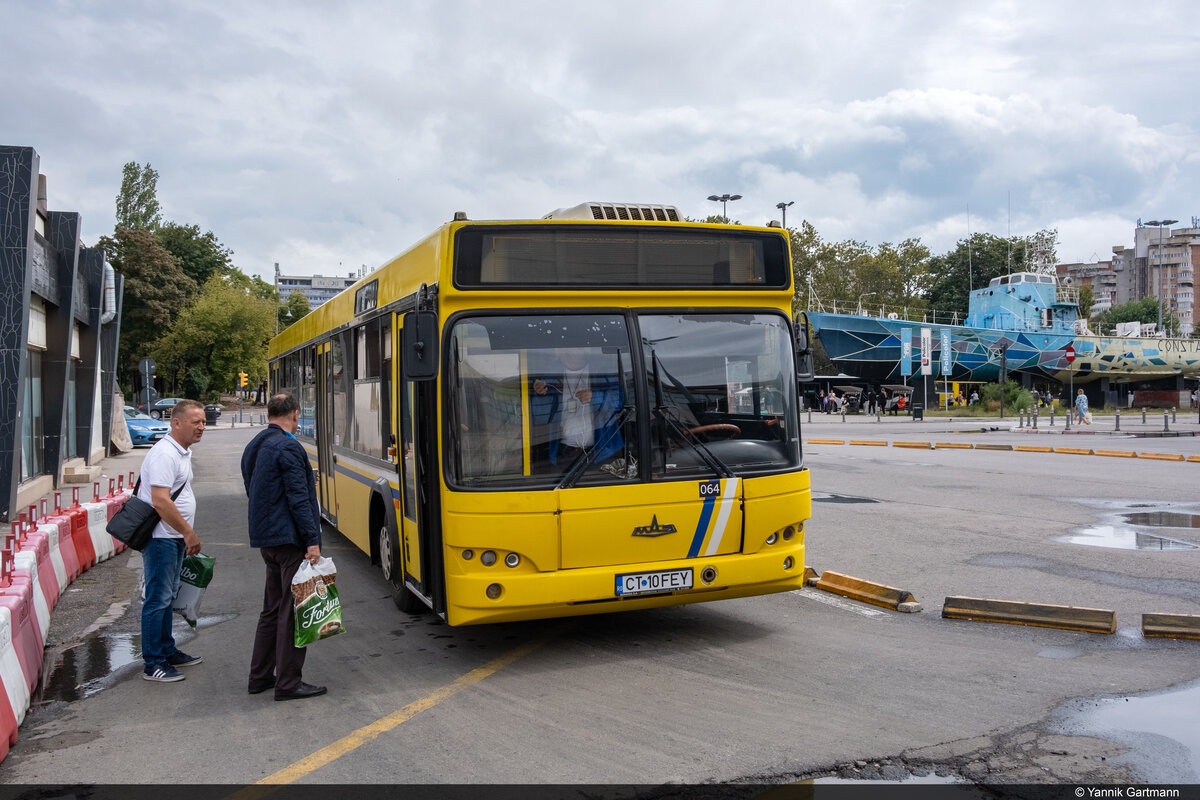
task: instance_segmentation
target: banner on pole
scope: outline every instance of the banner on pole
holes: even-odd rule
[[[921,337],[921,367],[920,374],[924,376],[932,375],[933,368],[931,356],[932,352],[932,332],[930,328],[922,328],[920,333]]]
[[[913,351],[912,336],[916,332],[910,329],[901,332],[900,341],[901,345],[900,372],[901,376],[912,376],[912,361]]]
[[[952,360],[951,335],[949,329],[942,329],[940,333],[941,337],[941,368],[942,374],[948,378],[952,372]]]

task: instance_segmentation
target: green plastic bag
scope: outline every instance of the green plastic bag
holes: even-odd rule
[[[173,611],[181,614],[191,627],[196,627],[200,603],[205,589],[211,581],[214,574],[215,558],[202,554],[186,556],[181,569],[179,590],[173,602]]]
[[[342,621],[341,604],[336,583],[336,567],[331,559],[322,557],[315,566],[306,560],[301,563],[292,582],[295,613],[295,625],[294,644],[298,647],[304,647],[311,643],[340,633],[345,630]]]

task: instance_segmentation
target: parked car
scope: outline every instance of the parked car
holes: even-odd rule
[[[143,405],[139,405],[138,409],[146,413],[153,419],[162,419],[170,415],[171,411],[175,405],[184,398],[161,398],[147,408]]]
[[[134,445],[144,444],[149,445],[155,443],[169,433],[170,427],[161,421],[155,419],[131,406],[125,405],[124,410],[125,420],[130,437]]]

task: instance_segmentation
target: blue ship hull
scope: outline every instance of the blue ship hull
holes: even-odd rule
[[[903,378],[901,362],[902,343],[915,333],[916,339],[913,346],[912,374],[919,374],[922,356],[920,341],[921,330],[928,327],[932,333],[930,358],[935,376],[941,377],[941,331],[949,331],[952,355],[950,379],[965,381],[993,381],[998,380],[1002,349],[1007,357],[1007,369],[1011,372],[1025,372],[1056,379],[1068,367],[1064,349],[1074,341],[1075,335],[1044,332],[1032,333],[969,326],[930,324],[916,321],[810,311],[807,315],[817,337],[838,369],[867,380],[885,383],[899,383]]]

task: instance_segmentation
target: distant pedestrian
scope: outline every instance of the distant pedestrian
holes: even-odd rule
[[[1077,391],[1077,395],[1075,401],[1075,406],[1078,422],[1082,424],[1091,424],[1091,417],[1088,407],[1088,399],[1082,388]]]

